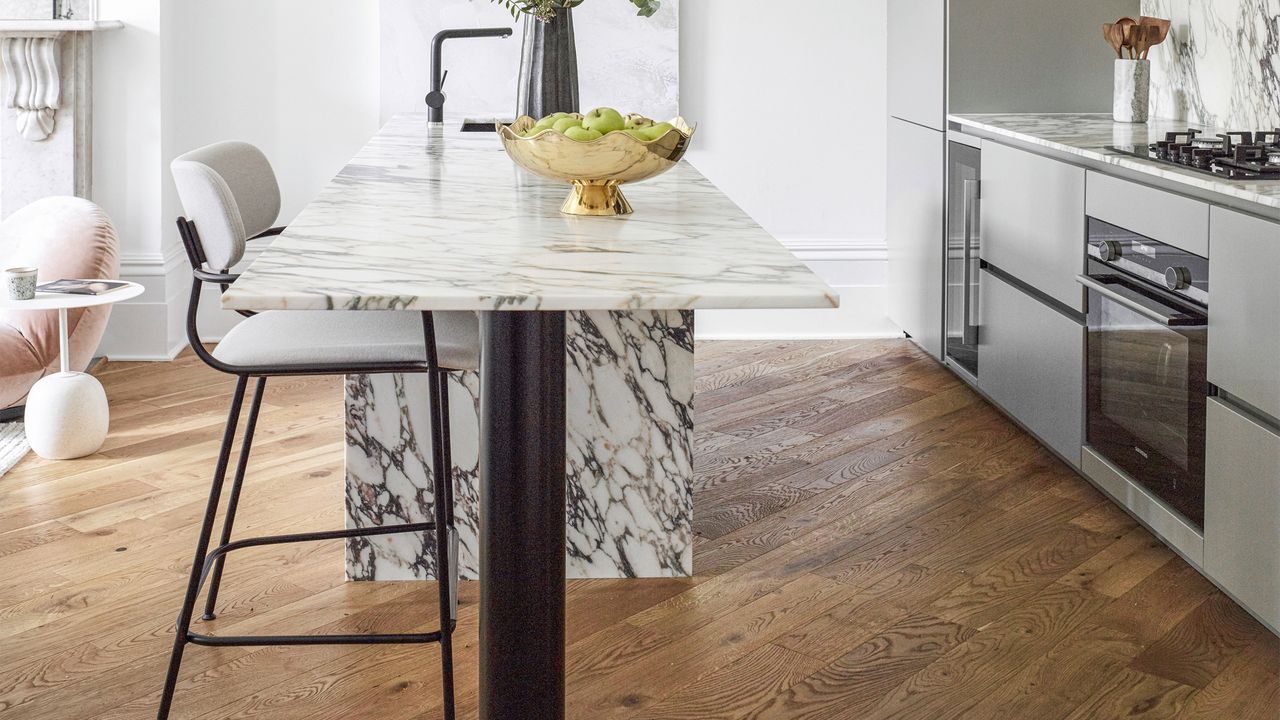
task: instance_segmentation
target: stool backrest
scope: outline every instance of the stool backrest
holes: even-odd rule
[[[281,204],[280,191],[274,171],[264,154],[251,144],[240,142],[220,142],[184,154],[172,161],[171,170],[186,216],[196,227],[201,248],[210,270],[227,270],[242,259],[247,240],[272,227],[279,214]]]

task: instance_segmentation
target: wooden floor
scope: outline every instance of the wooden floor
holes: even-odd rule
[[[691,580],[573,582],[568,605],[570,718],[1110,719],[1135,718],[1276,719],[1280,714],[1280,643],[1224,595],[954,378],[901,340],[850,343],[708,343],[698,346],[697,577]],[[99,372],[113,406],[112,434],[98,455],[61,464],[29,457],[0,481],[0,718],[56,720],[146,718],[153,715],[231,383],[187,357],[166,365],[110,363]],[[331,720],[440,717],[435,647],[222,649],[189,649],[173,717]],[[427,584],[345,584],[338,544],[243,552],[229,564],[222,618],[205,626],[224,632],[412,629],[434,624],[434,589]],[[239,527],[245,534],[339,527],[341,523],[342,401],[337,380],[281,380],[268,393]],[[464,586],[458,664],[461,717],[475,717],[477,612],[475,585]]]

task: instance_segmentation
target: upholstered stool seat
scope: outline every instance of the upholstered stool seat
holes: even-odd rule
[[[64,278],[116,278],[119,270],[116,233],[107,215],[95,203],[76,197],[50,197],[35,202],[15,212],[0,224],[0,269],[14,267],[37,267],[41,283]],[[22,405],[35,382],[59,369],[59,322],[57,313],[44,311],[0,310],[0,410]],[[110,313],[110,304],[68,312],[69,366],[79,372],[87,367],[101,341]]]
[[[294,311],[272,311],[246,318],[224,336],[212,353],[215,358],[230,365],[245,367],[313,364],[326,366],[371,363],[426,363],[426,354],[421,314],[416,312],[387,311],[383,312],[359,311],[322,312]],[[478,316],[470,312],[438,312],[434,315],[439,367],[457,370],[478,369],[480,356]]]

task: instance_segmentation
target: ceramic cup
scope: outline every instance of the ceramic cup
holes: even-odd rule
[[[33,267],[20,267],[6,269],[3,274],[7,299],[16,301],[30,300],[35,297],[37,282],[37,269]]]

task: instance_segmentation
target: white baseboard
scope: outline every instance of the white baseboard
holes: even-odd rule
[[[768,339],[853,339],[895,337],[902,333],[888,318],[886,309],[887,248],[883,240],[829,238],[807,239],[783,239],[781,243],[840,294],[841,305],[838,309],[794,310],[710,310],[698,312],[695,327],[697,338],[706,340],[725,339],[745,340]]]
[[[840,294],[841,306],[836,309],[769,310],[706,310],[696,312],[695,332],[698,340],[817,339],[856,339],[894,337],[902,334],[888,319],[885,310],[885,288],[881,286],[860,286],[856,287],[832,287]]]
[[[136,298],[113,305],[109,321],[97,353],[114,360],[171,360],[168,332],[169,297],[166,269],[172,260],[159,253],[122,255],[120,266],[120,279],[143,284],[144,292]]]

